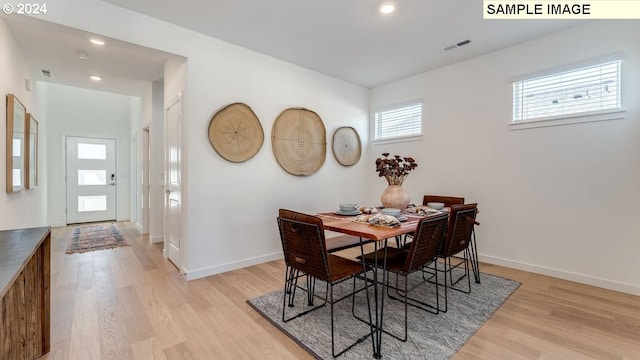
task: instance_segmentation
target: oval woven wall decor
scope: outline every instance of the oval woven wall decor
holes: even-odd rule
[[[233,162],[243,162],[254,156],[260,149],[264,141],[264,135],[262,127],[258,118],[249,106],[243,103],[233,103],[219,110],[212,118],[209,125],[208,134],[211,143],[215,151],[226,160]]]
[[[348,126],[338,128],[334,133],[332,141],[332,149],[334,156],[339,163],[344,166],[350,166],[356,164],[359,160],[361,156],[361,141],[358,133],[355,128]]]
[[[299,176],[307,176],[312,174],[319,170],[324,163],[326,155],[326,133],[324,125],[319,115],[311,110],[300,108],[290,108],[283,111],[274,122],[272,132],[272,144],[274,155],[280,166],[286,171],[291,174]]]

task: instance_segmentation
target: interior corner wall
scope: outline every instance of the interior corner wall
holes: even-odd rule
[[[141,179],[142,175],[142,147],[144,142],[142,138],[143,118],[148,114],[148,110],[145,106],[151,104],[145,104],[141,97],[134,96],[130,96],[129,99],[130,104],[129,109],[130,113],[129,120],[129,135],[131,147],[129,163],[130,167],[129,174],[131,174],[130,183],[130,210],[130,221],[136,224],[141,231],[142,229],[142,183]],[[151,85],[149,82],[149,96]]]
[[[130,159],[131,139],[130,130],[131,108],[131,97],[123,95],[54,84],[46,84],[47,89],[46,110],[48,117],[47,146],[46,151],[48,155],[48,172],[46,177],[49,184],[48,210],[49,224],[53,226],[66,226],[65,210],[66,206],[65,163],[65,144],[66,136],[105,138],[116,139],[117,195],[117,221],[130,221]]]
[[[150,136],[150,163],[149,167],[150,177],[150,213],[149,236],[150,242],[164,242],[164,150],[164,81],[152,82],[152,113],[149,136]]]
[[[0,112],[0,116],[3,120],[0,124],[0,174],[0,230],[42,226],[46,226],[46,198],[47,188],[45,172],[42,170],[46,168],[46,155],[41,151],[38,164],[39,176],[39,183],[37,188],[10,194],[6,193],[6,179],[5,175],[6,167],[6,94],[13,93],[25,106],[28,112],[32,113],[39,123],[39,145],[41,150],[46,143],[43,139],[43,134],[46,129],[47,121],[45,114],[40,111],[37,100],[38,90],[36,86],[32,84],[32,90],[28,91],[25,86],[25,80],[30,79],[30,74],[21,50],[9,30],[4,19],[0,17],[0,68]]]
[[[414,201],[420,203],[422,195],[428,193],[464,196],[468,202],[478,202],[480,226],[476,227],[479,253],[482,261],[489,262],[635,294],[640,294],[640,262],[636,261],[640,250],[640,229],[637,225],[640,213],[640,104],[637,100],[640,95],[640,21],[595,21],[480,57],[432,71],[372,90],[372,108],[417,98],[423,98],[424,140],[417,142],[371,146],[371,162],[378,154],[386,151],[416,158],[420,167],[404,181]],[[512,131],[509,126],[512,116],[512,78],[621,52],[625,53],[622,65],[622,102],[625,109],[624,119]],[[370,192],[379,194],[385,187],[375,183]]]

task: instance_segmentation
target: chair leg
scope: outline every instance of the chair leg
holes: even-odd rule
[[[477,283],[481,283],[480,278],[480,274],[478,256],[476,240],[475,231],[474,229],[472,232],[472,239],[470,244],[471,256],[470,258],[476,284]]]

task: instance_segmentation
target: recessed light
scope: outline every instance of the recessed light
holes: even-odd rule
[[[395,11],[395,4],[392,2],[385,2],[380,5],[379,10],[382,14],[389,14]]]
[[[102,79],[102,77],[97,75],[90,75],[89,78],[94,81],[101,81]]]
[[[96,38],[92,38],[91,37],[90,42],[96,45],[104,45],[105,43],[104,41]]]
[[[85,60],[89,58],[88,52],[80,50],[76,52],[77,57],[80,59]]]

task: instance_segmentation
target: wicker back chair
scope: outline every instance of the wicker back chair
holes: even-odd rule
[[[426,205],[431,202],[438,202],[443,203],[445,207],[450,207],[453,205],[464,204],[465,199],[462,197],[445,196],[437,195],[424,195],[423,198],[423,205]]]
[[[439,253],[440,257],[444,258],[445,284],[445,307],[443,311],[447,312],[447,288],[450,288],[467,293],[471,292],[469,269],[469,263],[472,259],[470,249],[477,211],[477,203],[472,204],[458,205],[452,205],[450,209],[448,225],[448,229],[442,246]],[[454,270],[462,266],[464,266],[464,272],[454,282],[453,277]],[[466,277],[467,279],[467,288],[465,289],[455,286]],[[452,259],[456,260],[457,264],[452,264]]]
[[[399,248],[388,246],[375,252],[364,255],[364,263],[376,263],[383,267],[386,252],[386,271],[396,274],[395,281],[395,287],[389,284],[389,275],[386,283],[387,293],[390,298],[404,302],[404,314],[405,320],[404,335],[400,336],[383,330],[390,335],[402,341],[407,341],[407,309],[408,305],[433,313],[438,313],[439,307],[438,280],[435,276],[428,280],[424,275],[428,273],[422,272],[422,281],[409,287],[409,275],[415,272],[420,271],[431,263],[437,268],[437,262],[438,252],[446,232],[448,218],[446,214],[421,219],[417,227],[413,241],[405,248]],[[429,304],[421,300],[409,297],[409,293],[422,285],[428,284],[430,280],[435,281],[435,304]],[[403,285],[399,281],[400,276],[404,278]],[[393,288],[394,294],[388,290]]]
[[[364,280],[365,286],[357,290],[355,281],[357,276],[364,273],[365,268],[361,263],[328,253],[326,248],[323,224],[321,219],[317,217],[280,208],[277,220],[283,249],[286,268],[285,283],[283,301],[283,322],[287,322],[313,311],[329,303],[331,308],[331,332],[332,354],[335,358],[372,334],[369,332],[337,353],[335,348],[334,331],[334,304],[348,297],[352,297],[352,303],[356,293],[363,290],[368,289],[368,282]],[[326,283],[326,291],[323,303],[289,318],[286,317],[286,309],[295,306],[295,294],[297,289],[307,292],[307,306],[314,306],[316,280],[320,280]],[[338,299],[334,299],[333,286],[350,278],[354,279],[353,291],[344,295]],[[306,277],[306,288],[297,285],[300,277]],[[368,303],[368,291],[365,291]]]

